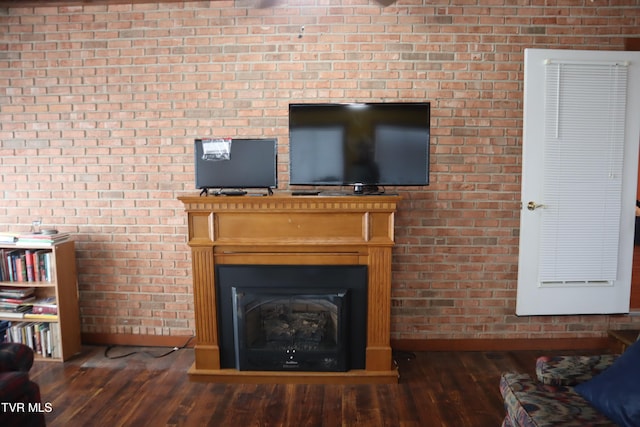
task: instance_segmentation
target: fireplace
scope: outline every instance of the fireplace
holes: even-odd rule
[[[344,384],[367,383],[398,383],[398,373],[393,364],[390,343],[391,285],[391,255],[394,242],[394,214],[400,197],[392,195],[350,196],[293,196],[289,194],[279,194],[268,197],[180,197],[188,214],[188,243],[191,249],[196,341],[194,352],[195,360],[189,371],[190,380],[236,383],[319,383]],[[293,292],[298,300],[311,300],[316,308],[309,308],[309,314],[323,312],[319,307],[336,305],[318,316],[337,316],[341,307],[346,307],[348,344],[345,348],[346,372],[337,361],[333,371],[320,371],[318,365],[285,371],[247,368],[236,359],[233,309],[235,301],[255,292],[276,292],[275,298],[284,299],[283,294]],[[339,279],[347,272],[362,271],[364,286],[352,288],[350,283],[337,280],[310,281],[318,274],[299,275],[292,292],[286,283],[299,271],[320,269],[346,267],[334,279]],[[265,285],[252,279],[223,285],[227,267],[232,271],[244,270],[246,266],[276,268],[261,270],[259,280],[267,273],[286,266],[286,273],[278,273],[279,279]],[[329,325],[323,334],[336,336],[344,323],[337,320],[334,332]],[[352,329],[361,319],[365,326]],[[326,326],[326,319],[318,322]]]
[[[344,372],[348,370],[347,355],[348,336],[346,327],[348,290],[312,290],[302,291],[285,289],[233,288],[234,335],[237,370],[313,371]]]
[[[343,372],[353,369],[365,369],[367,298],[367,266],[337,266],[315,265],[296,266],[282,265],[221,265],[216,267],[216,280],[218,284],[218,302],[220,349],[220,363],[222,368],[233,368],[243,371],[288,371]]]

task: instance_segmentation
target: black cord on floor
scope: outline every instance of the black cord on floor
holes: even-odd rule
[[[154,358],[160,358],[165,357],[174,352],[187,347],[191,341],[196,337],[192,336],[180,347],[175,347],[161,354],[154,354],[148,351],[133,351],[122,355],[114,356],[110,356],[109,353],[111,350],[117,347],[117,345],[113,345],[109,346],[105,349],[104,356],[106,358],[114,360],[128,357],[139,353],[147,355]]]
[[[397,362],[399,359],[408,360],[412,360],[416,358],[416,357],[415,353],[407,351],[394,350],[392,351],[392,355],[393,359]]]

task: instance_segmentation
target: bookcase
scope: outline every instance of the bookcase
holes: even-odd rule
[[[0,275],[0,290],[5,289],[15,290],[16,294],[31,295],[31,305],[46,300],[49,304],[31,308],[27,311],[17,311],[6,310],[6,304],[0,313],[0,321],[10,322],[6,334],[12,334],[11,340],[25,343],[34,349],[37,360],[64,361],[81,351],[81,338],[75,251],[74,240],[58,242],[31,242],[21,243],[19,239],[14,243],[0,243],[0,253],[2,257],[3,275]],[[11,277],[6,271],[13,258],[14,263]],[[37,310],[44,312],[37,313],[35,308],[42,308],[47,306],[53,307],[53,310]],[[16,261],[20,268],[16,269]],[[30,263],[28,267],[23,263]]]

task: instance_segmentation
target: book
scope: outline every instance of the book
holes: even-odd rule
[[[35,288],[31,287],[16,287],[0,286],[0,317],[11,318],[24,318],[24,313],[31,312],[31,305],[29,304],[36,300],[35,293]]]
[[[52,321],[56,321],[59,319],[58,318],[57,314],[52,314],[32,313],[28,313],[28,312],[23,314],[23,319],[34,320]]]
[[[0,317],[15,319],[22,319],[24,318],[24,314],[23,312],[19,312],[1,311],[0,309]]]
[[[26,340],[26,344],[31,348],[35,350],[36,348],[34,338],[34,324],[29,322],[29,323],[25,324],[24,329],[25,327],[24,334],[24,339]]]
[[[33,252],[30,250],[26,250],[24,253],[26,276],[27,281],[32,282],[34,281],[34,261]]]
[[[16,254],[16,257],[14,257],[15,273],[15,277],[17,282],[24,282],[26,278],[26,266],[24,260],[24,253],[22,252]]]
[[[9,266],[7,258],[8,253],[12,250],[10,249],[3,248],[1,249],[0,250],[0,281],[8,281],[10,280],[9,271]]]
[[[29,286],[28,287],[0,286],[0,298],[12,298],[16,299],[21,298],[25,298],[29,297],[35,293],[35,287]]]
[[[47,357],[54,357],[58,358],[62,357],[62,348],[58,344],[60,341],[60,324],[57,322],[52,322],[48,323],[49,329],[50,337],[48,341],[49,348],[47,350],[49,355],[52,355]]]
[[[35,301],[35,296],[31,295],[30,296],[19,298],[4,297],[0,297],[0,305],[22,305]]]
[[[49,253],[44,254],[43,259],[43,281],[51,282],[53,275],[51,260],[51,252],[47,252]]]
[[[6,232],[0,232],[0,244],[10,244],[15,243],[18,239],[18,234],[14,233]]]
[[[43,250],[35,250],[33,253],[33,271],[34,281],[42,281],[40,268],[41,264],[40,259],[43,255]]]
[[[8,276],[8,280],[11,281],[16,281],[15,264],[15,257],[19,254],[19,250],[11,250],[6,252],[5,257],[6,255],[6,260]]]
[[[50,281],[50,270],[47,270],[46,265],[48,263],[47,259],[51,257],[51,250],[40,249],[32,252],[33,260],[33,273],[34,281]]]
[[[57,243],[62,242],[70,238],[70,233],[64,232],[65,233],[49,234],[27,234],[19,235],[15,243],[16,246],[27,247],[42,247],[51,246]]]
[[[60,334],[59,324],[56,322],[41,322],[20,321],[16,322],[12,322],[6,330],[5,341],[10,342],[21,343],[27,345],[33,349],[37,354],[47,358],[53,357],[57,358],[61,358],[61,349],[58,345],[58,341]]]
[[[2,275],[2,281],[25,282],[51,281],[51,270],[50,259],[52,255],[51,249],[39,249],[35,250],[27,249],[16,249],[3,252],[4,256],[0,267]]]
[[[6,336],[6,332],[9,328],[10,326],[10,322],[6,320],[0,320],[0,343],[5,342],[7,341]]]
[[[45,342],[46,348],[44,353],[45,357],[53,357],[53,338],[50,327],[44,330],[45,334]]]
[[[38,323],[35,323],[34,326],[33,334],[34,346],[34,351],[38,354],[43,354],[42,347],[41,333],[40,331],[42,324]]]
[[[36,300],[32,302],[32,307],[31,312],[35,314],[49,314],[58,315],[58,309],[57,302],[55,297],[47,297],[49,298],[44,298]]]
[[[25,313],[30,313],[31,307],[27,305],[14,304],[8,303],[0,303],[0,317],[13,318],[23,318]]]
[[[16,237],[18,241],[22,240],[45,241],[59,241],[67,239],[70,237],[70,233],[66,232],[58,232],[60,233],[48,234],[42,233],[20,234]]]

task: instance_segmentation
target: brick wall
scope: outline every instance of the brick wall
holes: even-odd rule
[[[432,101],[432,185],[423,189],[399,189],[404,198],[397,216],[397,247],[394,252],[392,331],[394,339],[596,337],[613,325],[637,323],[640,317],[617,316],[515,317],[522,123],[523,48],[623,49],[623,37],[640,36],[640,0],[456,1],[403,0],[383,9],[373,0],[280,0],[275,7],[259,7],[260,0],[100,5],[0,8],[0,230],[27,230],[32,219],[42,217],[43,225],[76,234],[83,332],[153,335],[190,335],[194,328],[189,252],[186,242],[185,214],[176,196],[194,193],[192,139],[210,136],[279,137],[279,189],[288,190],[287,106],[291,102],[350,101]]]

